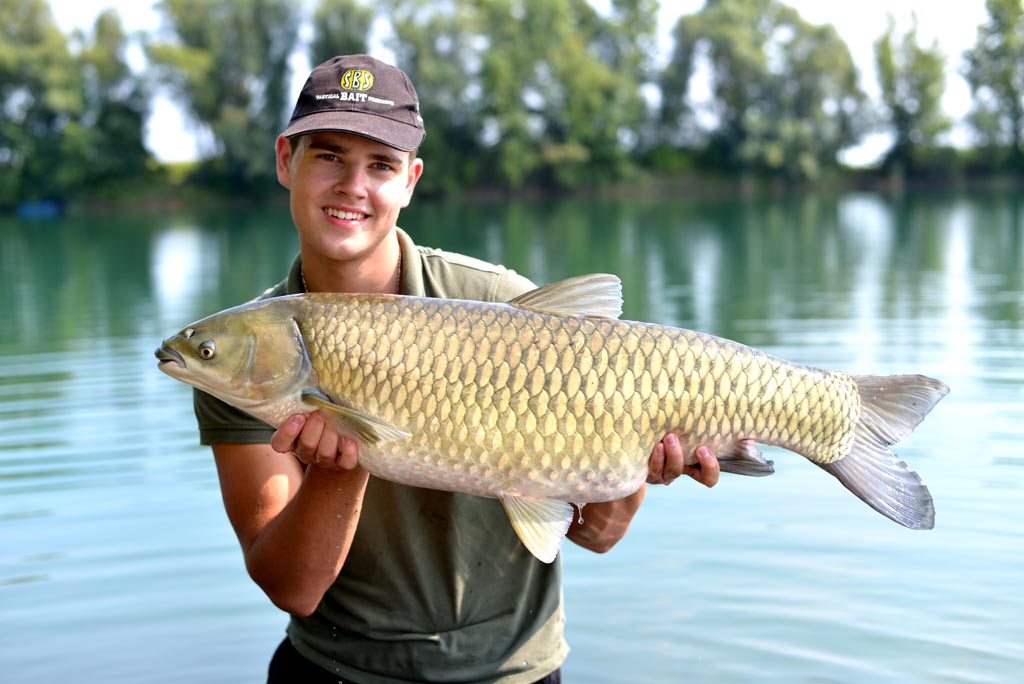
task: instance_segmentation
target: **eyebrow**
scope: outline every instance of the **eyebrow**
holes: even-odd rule
[[[312,141],[309,146],[312,149],[318,149],[342,155],[346,155],[350,153],[350,149],[344,146],[324,141]],[[395,165],[401,165],[402,159],[398,156],[380,152],[376,152],[369,155],[371,159],[378,161]]]

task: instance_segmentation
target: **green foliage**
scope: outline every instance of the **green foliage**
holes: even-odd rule
[[[83,197],[144,172],[148,157],[142,143],[142,128],[146,111],[146,97],[133,82],[124,57],[127,41],[116,14],[101,13],[91,36],[76,34],[73,39],[78,50],[71,52],[68,39],[57,29],[48,5],[41,0],[0,0],[0,112],[0,204],[9,206],[22,201],[42,199],[66,200]]]
[[[668,66],[655,68],[658,0],[319,0],[306,6],[287,0],[160,0],[163,25],[158,34],[141,37],[151,70],[134,74],[125,56],[132,43],[112,10],[100,15],[92,31],[61,35],[45,0],[0,0],[0,208],[37,198],[92,199],[125,192],[152,175],[154,165],[142,142],[153,82],[162,85],[183,105],[195,124],[204,159],[182,168],[163,170],[169,192],[257,195],[276,179],[271,143],[283,127],[293,103],[289,60],[303,49],[315,65],[337,54],[365,52],[380,46],[378,34],[416,84],[428,133],[420,153],[428,165],[419,192],[434,193],[527,189],[553,190],[591,188],[648,176],[762,179],[804,182],[829,178],[838,167],[837,154],[874,125],[848,49],[832,26],[811,25],[781,0],[707,0],[701,10],[675,22]],[[935,145],[951,123],[941,108],[945,58],[935,45],[919,46],[916,26],[900,37],[891,26],[874,44],[885,124],[896,139],[883,171],[932,178],[1008,168],[1024,170],[1024,11],[1021,0],[986,0],[990,20],[979,28],[976,45],[965,54],[965,72],[975,98],[970,120],[983,146],[968,155]]]
[[[148,43],[147,52],[161,79],[187,108],[192,117],[209,132],[211,148],[207,153],[216,160],[209,166],[231,191],[252,190],[272,181],[276,174],[271,143],[283,128],[291,106],[288,61],[294,47],[298,22],[297,8],[288,0],[234,0],[227,2],[208,0],[162,0],[157,6],[165,20],[165,41]]]
[[[894,144],[887,156],[886,166],[893,167],[904,173],[915,170],[914,162],[919,156],[919,149],[934,147],[937,137],[953,125],[941,108],[941,98],[945,89],[945,58],[935,41],[927,48],[920,46],[917,37],[917,18],[915,14],[912,28],[900,39],[896,36],[895,23],[890,14],[887,32],[874,44],[876,66],[882,93],[882,100],[888,127],[894,138]]]
[[[386,0],[384,7],[396,35],[390,46],[396,56],[396,63],[407,72],[415,85],[427,131],[420,155],[425,161],[425,173],[418,186],[420,193],[444,193],[485,185],[491,180],[484,175],[488,163],[478,137],[481,129],[480,94],[473,78],[479,49],[473,43],[477,35],[468,3],[460,0],[444,3],[421,0]]]
[[[1024,171],[1024,11],[1021,0],[986,0],[989,21],[979,27],[975,46],[965,52],[965,74],[975,101],[970,121],[983,146],[1010,148],[1014,166]]]
[[[107,10],[97,18],[91,38],[80,35],[74,37],[81,45],[78,55],[78,67],[81,75],[84,109],[79,126],[75,127],[88,142],[79,156],[72,158],[81,160],[85,175],[76,185],[88,191],[108,192],[126,179],[139,179],[148,173],[150,156],[143,143],[145,119],[148,113],[150,95],[128,67],[125,54],[129,40],[115,11]]]
[[[2,115],[0,123],[0,204],[12,204],[20,200],[52,196],[57,193],[39,192],[36,188],[52,188],[55,183],[43,181],[55,176],[59,168],[59,158],[48,151],[67,124],[79,114],[82,104],[65,38],[56,27],[47,4],[41,0],[0,0],[0,101]]]
[[[857,141],[862,131],[857,123],[864,120],[865,98],[857,84],[857,73],[848,49],[831,25],[816,26],[803,21],[795,10],[775,0],[709,0],[700,12],[680,18],[673,32],[675,43],[671,60],[659,80],[663,97],[659,120],[663,137],[692,144],[707,135],[707,144],[718,149],[733,169],[783,175],[794,180],[817,179],[825,169],[837,166],[836,153]],[[702,127],[689,97],[691,82],[703,59],[707,63],[712,95],[710,111],[703,114],[711,123]]]
[[[442,4],[417,0],[390,0],[388,13],[396,32],[395,50],[400,66],[409,72],[419,92],[428,131],[422,154],[435,168],[444,168],[446,188],[472,182],[515,188],[529,185],[562,188],[586,186],[620,177],[626,171],[629,148],[639,140],[646,115],[640,92],[649,52],[643,47],[653,39],[656,4],[647,0],[612,2],[610,16],[601,16],[584,0],[452,0]],[[423,179],[430,187],[430,172]]]
[[[369,51],[367,38],[376,16],[374,10],[357,0],[320,0],[313,15],[313,37],[309,50],[311,62],[314,66],[320,64],[337,55],[348,54],[365,54]]]

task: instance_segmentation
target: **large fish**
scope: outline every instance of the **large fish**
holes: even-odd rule
[[[200,320],[164,341],[156,353],[160,369],[231,404],[276,427],[293,413],[319,410],[339,432],[358,440],[360,462],[370,473],[398,483],[500,498],[518,535],[535,557],[551,563],[574,516],[572,504],[615,500],[635,492],[645,481],[649,454],[660,437],[674,431],[690,448],[707,443],[716,453],[725,472],[768,475],[774,466],[757,451],[755,441],[796,451],[831,474],[873,508],[902,525],[920,530],[934,527],[934,507],[926,486],[888,447],[908,434],[949,390],[942,382],[919,375],[859,376],[798,365],[721,338],[671,327],[621,320],[621,284],[613,275],[590,275],[554,283],[501,303],[379,295],[305,294],[252,302]]]

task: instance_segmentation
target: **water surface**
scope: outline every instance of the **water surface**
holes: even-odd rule
[[[936,530],[908,532],[874,513],[819,469],[786,451],[769,450],[778,472],[767,480],[725,476],[713,491],[685,482],[652,489],[627,538],[612,553],[599,557],[567,545],[565,583],[571,653],[564,670],[570,682],[1018,682],[1024,677],[1024,400],[1024,213],[1012,195],[915,196],[895,201],[868,194],[759,200],[605,200],[464,205],[417,202],[401,219],[417,241],[504,263],[540,282],[591,271],[615,272],[624,280],[625,316],[712,332],[805,363],[859,373],[923,372],[946,380],[953,392],[897,451],[923,476],[937,502]],[[189,321],[251,297],[283,275],[297,246],[286,210],[125,216],[35,222],[1,218],[0,276],[10,295],[0,303],[0,657],[6,682],[258,682],[287,621],[248,579],[221,504],[212,457],[197,441],[188,388],[156,371],[152,351],[160,339]]]

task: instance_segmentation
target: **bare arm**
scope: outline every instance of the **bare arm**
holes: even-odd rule
[[[584,548],[599,553],[607,552],[624,536],[646,493],[646,484],[633,494],[617,501],[587,504],[582,514],[583,522],[574,521],[567,534],[568,538]],[[685,454],[677,436],[669,434],[655,446],[648,463],[649,471],[647,480],[649,484],[669,484],[681,475],[687,475],[708,487],[712,487],[717,483],[720,471],[717,459],[706,446],[698,447],[695,451],[699,466],[685,466]]]
[[[299,615],[311,614],[342,568],[355,534],[368,478],[366,471],[355,466],[355,445],[348,440],[337,441],[336,435],[320,440],[323,420],[294,416],[274,434],[272,445],[214,444],[213,448],[226,511],[241,544],[249,574],[275,604],[287,612]],[[321,457],[302,445],[315,442],[334,448],[332,458]],[[299,458],[314,464],[307,466]]]

